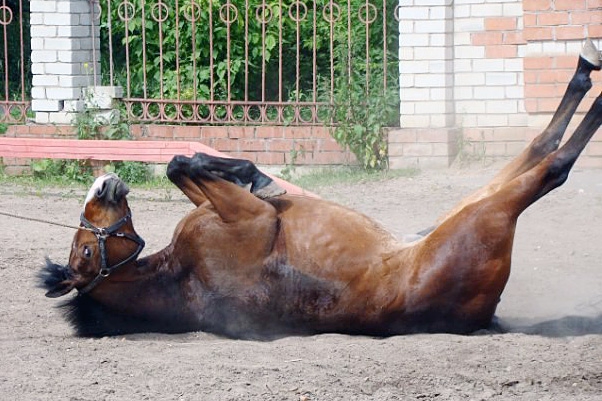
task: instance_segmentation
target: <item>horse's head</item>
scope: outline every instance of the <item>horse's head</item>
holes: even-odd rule
[[[47,266],[42,275],[43,287],[48,290],[46,295],[50,297],[56,297],[64,295],[76,288],[82,293],[89,292],[116,269],[135,260],[144,247],[144,242],[134,230],[126,196],[130,189],[116,174],[107,174],[96,179],[89,191],[85,200],[84,209],[80,218],[80,228],[76,233],[73,240],[68,265],[64,266],[57,265],[47,261]]]

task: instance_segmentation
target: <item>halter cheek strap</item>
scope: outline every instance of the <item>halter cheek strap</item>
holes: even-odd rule
[[[131,212],[128,210],[127,214],[109,227],[101,228],[94,226],[82,213],[80,217],[80,221],[83,228],[94,233],[98,240],[99,248],[100,252],[101,266],[98,274],[91,282],[81,289],[79,289],[79,294],[84,294],[90,291],[98,285],[102,280],[110,275],[115,269],[136,259],[143,249],[145,245],[144,241],[140,236],[122,232],[118,232],[125,223],[131,219]],[[106,239],[112,236],[120,238],[125,238],[137,244],[137,249],[129,256],[123,260],[109,267],[106,248]]]

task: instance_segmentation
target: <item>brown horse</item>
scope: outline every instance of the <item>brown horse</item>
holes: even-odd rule
[[[168,166],[168,177],[197,207],[180,221],[167,248],[144,258],[137,258],[144,244],[134,229],[126,195],[129,189],[115,174],[98,178],[88,194],[81,218],[81,229],[75,234],[68,265],[62,266],[48,262],[41,276],[48,297],[62,296],[75,288],[80,293],[64,304],[68,317],[79,335],[98,336],[148,331],[175,332],[202,330],[240,338],[271,338],[282,335],[333,332],[383,336],[417,332],[469,333],[489,326],[510,273],[511,253],[517,218],[528,206],[563,183],[582,150],[602,123],[602,94],[598,97],[570,139],[562,147],[558,146],[575,110],[591,86],[590,72],[601,67],[599,52],[588,41],[579,59],[575,73],[549,126],[485,187],[461,202],[431,230],[412,243],[401,243],[366,216],[325,200],[284,194],[249,161],[216,158],[202,154],[175,157]]]

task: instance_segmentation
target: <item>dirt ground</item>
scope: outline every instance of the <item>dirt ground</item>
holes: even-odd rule
[[[58,262],[66,262],[73,233],[69,229],[0,216],[0,400],[416,400],[602,400],[602,171],[574,171],[566,185],[538,202],[520,218],[514,248],[512,274],[497,313],[510,331],[504,334],[486,332],[468,336],[448,335],[411,335],[380,339],[335,335],[286,338],[271,342],[236,341],[202,333],[178,335],[149,334],[97,339],[77,339],[54,306],[58,301],[45,298],[42,290],[35,288],[34,276],[47,256]],[[473,168],[421,173],[415,177],[348,185],[337,185],[320,191],[321,195],[368,214],[399,236],[428,227],[438,215],[493,175],[494,168]],[[166,246],[176,223],[191,206],[175,190],[151,192],[133,189],[129,199],[138,232],[147,240],[145,255]],[[37,190],[11,186],[0,188],[0,210],[77,225],[84,196],[84,190]]]

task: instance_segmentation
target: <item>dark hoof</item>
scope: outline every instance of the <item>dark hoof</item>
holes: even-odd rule
[[[594,70],[599,71],[602,67],[602,54],[595,46],[589,37],[586,41],[580,56],[588,62],[590,63]]]

